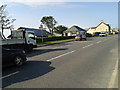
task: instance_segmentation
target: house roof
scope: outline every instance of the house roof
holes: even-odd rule
[[[48,36],[52,34],[48,32],[49,31],[43,30],[32,28],[21,27],[17,29],[19,30],[24,29],[28,31],[34,31],[36,36]]]
[[[87,31],[77,26],[72,26],[72,27],[68,29],[65,31],[63,32],[81,32],[81,31],[85,32]]]
[[[19,27],[18,30],[21,29],[31,29],[35,30],[39,30],[41,29],[31,28],[23,27]]]
[[[90,27],[90,29],[95,29],[103,23],[104,24],[109,27],[110,27],[110,25],[105,23],[104,23],[103,19],[100,24],[95,27]]]
[[[103,23],[104,24],[109,27],[110,27],[109,24],[107,24],[103,22],[100,23],[100,24],[96,26],[96,28]]]
[[[91,29],[96,29],[96,27],[91,27]]]
[[[75,27],[80,31],[87,31],[77,26],[73,26]]]

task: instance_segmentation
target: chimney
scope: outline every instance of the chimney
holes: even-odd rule
[[[104,23],[103,19],[102,21],[101,19],[101,23]]]
[[[40,25],[39,29],[42,30],[44,30],[43,25]]]

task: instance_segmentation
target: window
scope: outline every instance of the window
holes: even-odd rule
[[[28,33],[28,37],[34,39],[35,39],[34,33]]]

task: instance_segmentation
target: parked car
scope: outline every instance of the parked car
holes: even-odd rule
[[[79,40],[86,40],[86,35],[84,34],[80,34],[76,35],[75,39],[76,41]]]
[[[102,32],[98,35],[101,37],[106,37],[107,35],[107,33],[103,32]]]
[[[2,64],[3,66],[7,65],[11,65],[11,64],[16,66],[20,66],[24,64],[26,61],[27,60],[26,57],[25,51],[17,49],[10,49],[2,48]]]
[[[94,34],[93,37],[95,37],[99,36],[99,34]]]

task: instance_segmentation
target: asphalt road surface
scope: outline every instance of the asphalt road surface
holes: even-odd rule
[[[48,46],[36,48],[33,52],[27,55],[28,60],[26,64],[20,67],[11,67],[3,69],[3,75],[1,79],[2,79],[3,83],[3,88],[116,88],[118,87],[117,78],[118,64],[117,66],[118,56],[118,38],[117,34],[112,36],[104,37],[98,37],[90,38],[86,41],[75,41],[59,44]]]

